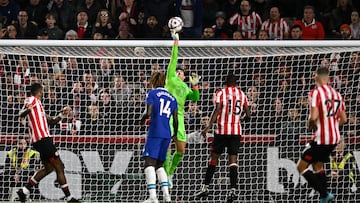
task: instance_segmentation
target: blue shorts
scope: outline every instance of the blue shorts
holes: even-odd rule
[[[144,149],[143,154],[144,157],[150,157],[155,159],[159,161],[165,161],[169,145],[171,141],[171,138],[161,138],[147,137],[147,138]]]

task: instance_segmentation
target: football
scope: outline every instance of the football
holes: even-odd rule
[[[171,29],[177,31],[175,32],[179,32],[181,31],[183,26],[183,22],[181,18],[179,17],[174,17],[170,18],[170,19],[168,23],[168,27]]]

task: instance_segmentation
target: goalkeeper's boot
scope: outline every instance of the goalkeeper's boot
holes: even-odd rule
[[[19,198],[19,201],[23,203],[27,202],[26,201],[26,196],[23,191],[23,189],[20,189],[16,192]]]
[[[204,198],[208,196],[209,191],[208,190],[208,186],[206,185],[202,185],[200,191],[195,194],[195,198],[198,199]]]
[[[234,202],[233,201],[237,199],[237,194],[236,196],[235,188],[232,188],[227,197],[227,201],[225,202],[230,203]]]
[[[320,198],[320,199],[319,203],[327,203],[332,200],[334,199],[334,195],[331,193],[327,193],[327,196],[323,198]]]
[[[173,187],[173,180],[172,182],[173,175],[168,175],[168,185],[169,189],[172,189]]]

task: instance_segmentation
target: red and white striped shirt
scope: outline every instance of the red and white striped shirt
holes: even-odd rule
[[[272,23],[269,19],[262,23],[261,30],[265,30],[267,31],[269,35],[269,39],[284,39],[284,33],[289,33],[289,26],[287,22],[287,21],[282,18],[280,18],[276,23]]]
[[[260,15],[255,12],[250,13],[252,14],[246,16],[242,16],[238,13],[234,14],[229,20],[230,25],[238,25],[238,30],[242,32],[243,37],[246,39],[252,39],[253,36],[256,36],[258,30],[261,26],[262,22]]]
[[[310,97],[311,107],[317,107],[319,111],[319,117],[317,121],[316,120],[317,129],[314,135],[313,139],[319,144],[324,145],[328,145],[337,144],[340,139],[339,126],[339,122],[340,112],[345,110],[345,106],[344,101],[342,97],[339,92],[338,92],[329,85],[323,85],[313,89],[310,93]]]
[[[32,109],[27,116],[29,130],[31,134],[31,139],[33,143],[34,143],[41,140],[41,139],[46,137],[50,137],[46,115],[43,107],[40,100],[38,99],[34,96],[31,96],[25,99],[25,105],[31,104],[33,108]]]
[[[244,105],[250,105],[247,98],[243,91],[238,88],[234,86],[229,86],[218,91],[216,94],[215,103],[223,105],[218,116],[217,121],[218,126],[216,132],[217,134],[224,135],[242,135],[241,122],[240,124],[241,118],[241,114]]]

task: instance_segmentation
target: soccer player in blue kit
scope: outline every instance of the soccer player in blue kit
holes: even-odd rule
[[[149,85],[154,89],[149,92],[146,99],[146,112],[141,119],[140,124],[143,125],[150,119],[150,124],[143,153],[145,164],[144,171],[148,190],[150,197],[145,202],[157,203],[158,201],[156,189],[157,188],[156,181],[156,175],[163,191],[163,200],[170,203],[171,199],[169,192],[168,178],[163,165],[166,158],[167,151],[172,138],[170,127],[170,118],[173,117],[173,122],[174,136],[177,136],[178,126],[178,111],[177,102],[174,96],[173,96],[164,88],[166,75],[160,72],[156,72],[151,75]]]

